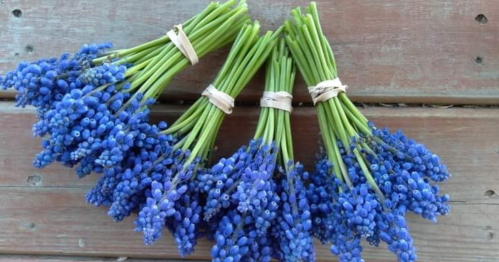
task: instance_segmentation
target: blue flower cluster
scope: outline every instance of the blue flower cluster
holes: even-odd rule
[[[144,106],[141,95],[137,93],[133,98],[129,92],[122,92],[129,87],[125,78],[126,66],[111,64],[93,65],[92,60],[102,55],[111,45],[111,43],[84,45],[80,51],[72,56],[65,54],[58,59],[45,59],[30,63],[26,62],[21,63],[15,71],[8,72],[5,76],[0,78],[0,87],[4,89],[13,88],[17,90],[17,106],[31,105],[37,108],[39,121],[33,125],[33,134],[43,138],[42,143],[43,151],[34,159],[34,166],[42,168],[55,161],[70,167],[76,166],[76,172],[80,177],[93,172],[103,172],[104,168],[119,164],[124,158],[124,154],[136,143],[150,146],[156,143],[154,136],[158,133],[147,124],[149,112]],[[146,100],[145,105],[154,103],[154,100]],[[152,137],[148,133],[154,133]]]
[[[406,137],[401,130],[391,134],[388,129],[377,129],[372,122],[368,122],[375,137],[375,141],[370,143],[370,147],[376,151],[378,155],[382,152],[387,161],[391,161],[397,164],[392,166],[396,171],[404,169],[410,172],[418,172],[423,178],[427,178],[435,182],[442,182],[447,180],[451,176],[445,165],[441,164],[439,157],[428,150],[424,145]],[[389,151],[393,154],[389,155],[386,151]]]
[[[267,262],[271,260],[271,244],[269,240],[266,236],[258,236],[253,220],[250,217],[243,215],[234,209],[230,209],[219,221],[214,234],[215,243],[211,250],[212,261],[217,262],[223,262],[230,261],[234,262],[239,261],[258,261]]]
[[[201,159],[197,158],[187,165],[186,161],[190,155],[190,151],[172,150],[173,142],[161,150],[162,154],[155,154],[153,165],[140,175],[142,179],[135,190],[129,191],[126,199],[141,197],[139,204],[118,199],[115,191],[115,200],[110,209],[110,215],[120,220],[115,214],[120,214],[119,210],[138,210],[139,214],[135,223],[137,231],[143,232],[145,245],[150,245],[162,236],[164,228],[169,229],[173,234],[177,244],[180,256],[185,256],[192,253],[199,237],[203,235],[201,231],[203,207],[201,201],[201,194],[194,177],[203,171],[197,167]],[[130,207],[119,207],[124,203],[133,205]],[[129,216],[129,211],[125,214]]]
[[[164,157],[171,155],[172,150],[171,146],[174,141],[173,137],[159,134],[159,128],[151,124],[148,138],[154,139],[155,142],[148,146],[140,143],[136,143],[127,154],[124,161],[119,165],[105,168],[104,174],[99,180],[96,185],[87,195],[87,201],[97,206],[101,205],[110,206],[108,215],[112,217],[117,221],[121,221],[133,212],[138,210],[145,203],[150,190],[151,185],[155,185],[154,181],[159,181],[170,172],[168,168],[171,167],[172,159]]]
[[[138,99],[133,98],[130,106],[123,110],[122,105],[128,101],[130,94],[115,86],[115,83],[110,82],[98,87],[90,85],[83,85],[78,78],[75,82],[84,87],[73,89],[62,97],[61,101],[54,102],[51,109],[44,113],[34,127],[34,136],[48,137],[49,143],[47,143],[40,157],[35,160],[35,166],[41,168],[54,161],[60,162],[64,165],[70,167],[76,166],[76,174],[81,177],[93,171],[99,173],[106,167],[119,163],[123,160],[123,154],[136,142],[148,136],[144,133],[155,133],[147,123],[149,115],[148,109],[140,109],[144,106]],[[99,66],[106,69],[108,73],[113,70],[116,76],[122,75],[125,70],[124,66],[108,65]],[[123,81],[123,78],[119,79],[113,76],[113,80]],[[111,149],[114,158],[109,159]]]
[[[126,165],[106,169],[106,174],[99,180],[109,186],[96,188],[100,191],[88,195],[86,200],[95,205],[102,205],[100,204],[110,205],[109,215],[117,221],[120,221],[128,216],[140,206],[145,199],[144,192],[151,184],[155,180],[159,180],[163,176],[163,172],[168,164],[168,161],[161,161],[160,158],[163,154],[169,154],[172,150],[170,145],[174,139],[170,136],[163,136],[161,135],[155,138],[156,144],[154,147],[139,147],[138,154],[133,149],[126,157]],[[156,130],[155,125],[150,128]],[[106,198],[106,203],[101,200]]]
[[[302,165],[290,163],[285,169],[277,167],[276,160],[278,149],[274,144],[264,144],[260,138],[240,148],[230,158],[223,158],[207,172],[198,175],[196,179],[197,188],[207,196],[204,208],[204,219],[207,224],[206,230],[215,242],[211,254],[214,261],[268,261],[273,257],[283,261],[315,261],[315,255],[313,244],[312,225],[310,209],[303,180],[307,178],[308,173],[304,172]]]
[[[410,211],[436,223],[436,217],[449,213],[448,195],[439,195],[439,187],[435,183],[444,181],[450,177],[446,167],[440,163],[439,158],[426,149],[423,145],[409,139],[400,131],[392,134],[385,129],[376,129],[371,123],[372,136],[365,135],[352,140],[348,149],[338,142],[341,155],[348,171],[348,179],[352,185],[345,183],[341,177],[331,173],[332,165],[323,157],[318,160],[307,191],[307,196],[312,214],[313,234],[324,243],[331,243],[331,253],[339,256],[340,261],[362,261],[360,240],[364,238],[372,245],[376,246],[382,241],[388,244],[388,249],[396,254],[400,262],[416,261],[416,255],[405,217],[406,213]],[[370,182],[352,151],[358,148],[367,161],[374,185]]]
[[[174,235],[175,242],[177,243],[179,254],[183,257],[192,253],[199,237],[203,236],[201,232],[202,224],[202,217],[201,219],[203,208],[201,205],[201,198],[199,193],[195,192],[194,183],[190,183],[189,193],[182,195],[180,201],[176,204],[175,213],[172,217],[173,224],[170,228]]]
[[[54,162],[59,162],[65,166],[73,167],[80,178],[93,172],[102,174],[96,185],[87,194],[87,201],[92,204],[109,206],[108,214],[118,222],[135,212],[140,212],[136,222],[138,231],[143,231],[145,244],[152,244],[161,234],[164,227],[168,228],[174,234],[181,256],[192,253],[198,237],[202,235],[198,226],[202,221],[203,208],[197,186],[190,178],[197,170],[198,158],[185,167],[185,161],[190,155],[189,151],[173,150],[173,145],[178,141],[174,136],[161,133],[168,127],[164,121],[156,125],[148,123],[150,113],[148,106],[156,102],[151,98],[145,99],[141,93],[131,89],[127,77],[127,65],[108,63],[93,65],[92,60],[102,55],[109,44],[84,46],[75,56],[64,55],[59,59],[40,60],[34,63],[21,63],[16,71],[10,72],[0,79],[0,88],[15,88],[18,92],[18,106],[32,105],[38,108],[38,121],[33,127],[34,136],[42,137],[43,150],[34,161],[35,167],[42,168]]]
[[[200,191],[206,192],[207,198],[204,210],[204,220],[213,226],[210,231],[216,243],[213,247],[211,253],[214,261],[270,261],[272,252],[270,234],[270,229],[277,216],[280,198],[276,192],[277,183],[272,178],[276,167],[275,158],[277,148],[272,145],[264,144],[260,139],[250,141],[249,145],[241,147],[230,158],[222,159],[207,172],[198,176],[196,183]]]
[[[39,116],[49,109],[54,101],[60,101],[64,95],[71,90],[79,87],[75,81],[85,69],[92,67],[91,61],[101,55],[108,49],[112,47],[111,43],[84,45],[79,52],[71,56],[68,54],[64,54],[59,58],[42,59],[34,62],[23,62],[19,64],[16,70],[8,72],[4,76],[0,76],[0,88],[5,90],[13,87],[17,92],[16,100],[18,106],[23,106],[30,105],[36,107],[39,111]]]
[[[356,226],[350,226],[356,222],[356,216],[352,214],[353,207],[350,200],[354,198],[351,194],[346,193],[347,188],[340,180],[329,173],[331,166],[328,161],[324,159],[319,159],[316,164],[316,168],[314,172],[310,177],[310,182],[306,194],[310,204],[310,208],[312,216],[312,233],[324,244],[329,243],[331,252],[339,257],[340,261],[352,261],[359,262],[364,261],[361,257],[362,248],[360,244],[361,237],[361,233],[356,232]],[[340,197],[342,202],[340,204]]]
[[[79,76],[79,79],[83,84],[92,86],[97,87],[118,82],[123,80],[125,77],[126,66],[118,66],[111,64],[106,63],[101,66],[95,67],[84,71],[84,73]]]
[[[278,212],[277,218],[274,223],[272,230],[272,234],[274,246],[274,256],[280,261],[298,262],[299,261],[315,261],[315,253],[313,244],[312,221],[310,205],[306,195],[307,189],[301,180],[308,179],[308,173],[303,171],[303,167],[300,163],[293,164],[292,162],[287,165],[287,171],[281,170],[280,186],[277,191],[280,195],[281,201],[281,206]]]

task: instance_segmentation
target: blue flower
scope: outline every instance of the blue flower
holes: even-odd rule
[[[294,164],[291,162],[288,166],[287,171],[281,170],[282,179],[278,190],[281,200],[277,218],[271,230],[275,247],[273,252],[279,261],[287,261],[291,262],[298,261],[315,261],[315,253],[313,243],[312,222],[309,202],[306,196],[307,190],[301,180],[309,175],[303,171],[303,167],[300,163]]]

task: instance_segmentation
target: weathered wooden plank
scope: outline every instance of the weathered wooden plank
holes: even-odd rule
[[[499,3],[495,1],[479,0],[448,0],[442,1],[420,0],[385,1],[339,0],[335,1],[319,0],[319,5],[325,33],[332,43],[333,49],[336,54],[342,81],[351,87],[350,94],[356,101],[373,102],[439,103],[472,104],[499,104],[499,38],[496,33],[499,29]],[[118,48],[129,47],[162,35],[171,26],[187,19],[203,8],[210,1],[204,0],[169,1],[153,0],[143,5],[133,1],[102,1],[92,0],[76,3],[60,0],[39,1],[31,0],[10,1],[4,0],[0,4],[0,74],[13,67],[22,60],[32,60],[42,57],[56,55],[64,51],[75,51],[82,43],[112,40]],[[179,74],[165,93],[164,99],[194,99],[212,81],[227,52],[221,51],[208,56],[198,65]],[[276,29],[288,15],[290,9],[298,5],[307,6],[308,1],[299,0],[270,2],[262,0],[249,1],[251,15],[260,21],[265,29]],[[258,101],[262,87],[262,75],[240,95],[240,100]],[[299,82],[295,96],[296,101],[310,101],[303,84]],[[486,15],[487,23],[484,18],[474,20],[480,14]]]
[[[35,170],[30,165],[31,159],[38,147],[38,141],[31,139],[31,125],[34,120],[33,110],[12,108],[12,103],[0,103],[0,175],[1,179],[0,194],[0,253],[7,254],[73,255],[122,257],[177,258],[175,247],[171,238],[165,237],[152,247],[143,247],[140,234],[132,232],[134,222],[131,218],[122,223],[114,223],[106,214],[105,209],[92,207],[84,202],[84,195],[95,180],[95,175],[78,181],[67,169],[55,167],[44,170]],[[403,128],[408,135],[426,144],[441,157],[453,173],[453,177],[441,187],[443,191],[450,194],[453,202],[451,215],[440,219],[437,225],[412,216],[410,220],[411,230],[415,239],[420,261],[496,261],[499,256],[499,244],[496,227],[499,223],[498,179],[495,175],[499,169],[498,110],[488,109],[433,109],[411,108],[396,109],[382,108],[366,108],[364,113],[379,126],[386,126],[393,130],[398,127]],[[256,123],[259,109],[248,107],[236,108],[233,115],[227,117],[217,144],[219,148],[218,156],[225,155],[250,138]],[[297,158],[303,160],[308,168],[312,167],[313,155],[316,150],[317,127],[313,108],[299,107],[294,111],[293,126]],[[173,119],[184,110],[184,106],[169,107],[157,106],[154,110],[154,119]],[[368,261],[394,261],[392,254],[383,249],[366,248],[365,257]],[[202,241],[192,259],[202,259],[208,257],[209,243]],[[331,260],[327,247],[319,247],[318,259],[322,261]],[[41,183],[27,182],[32,175],[39,176]]]

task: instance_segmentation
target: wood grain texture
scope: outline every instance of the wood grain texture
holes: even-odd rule
[[[339,65],[339,73],[344,83],[350,86],[349,92],[354,100],[368,102],[442,103],[457,104],[499,104],[499,7],[499,2],[487,0],[405,0],[395,1],[375,0],[371,1],[357,0],[318,1],[325,33],[330,40]],[[1,0],[0,8],[0,74],[14,67],[19,61],[57,55],[64,51],[75,51],[84,43],[111,41],[119,48],[130,47],[162,35],[173,25],[186,20],[204,8],[209,0],[166,1],[151,0],[144,4],[138,1],[100,1],[96,0],[80,1],[48,0]],[[226,49],[208,56],[198,65],[178,75],[163,96],[165,100],[185,99],[192,100],[212,81],[226,56]],[[260,21],[264,29],[276,29],[289,14],[289,10],[299,5],[304,6],[309,2],[302,0],[278,1],[250,0],[249,4],[251,16]],[[240,96],[240,101],[258,101],[262,87],[262,74]],[[295,101],[310,101],[303,84],[300,80],[295,93]],[[487,24],[481,24],[474,19],[479,14],[484,14],[487,18]],[[16,18],[11,12],[16,9],[21,10],[22,15]],[[483,60],[480,64],[474,62],[478,56]],[[1,96],[12,96],[1,92]]]
[[[0,185],[0,254],[26,254],[109,257],[164,258],[177,259],[176,250],[171,237],[164,237],[154,246],[144,248],[140,234],[133,232],[133,217],[117,224],[107,217],[105,208],[96,208],[85,203],[84,196],[96,179],[96,174],[78,181],[68,170],[55,165],[44,170],[36,170],[31,167],[31,159],[39,148],[37,140],[31,138],[31,126],[35,118],[32,109],[15,109],[12,103],[0,103]],[[406,108],[402,109],[368,108],[363,112],[380,127],[385,126],[391,129],[402,128],[409,136],[422,142],[439,155],[453,173],[453,177],[442,185],[442,190],[452,196],[452,215],[440,218],[437,225],[411,215],[409,221],[420,261],[497,261],[499,256],[498,224],[499,220],[499,179],[496,173],[499,169],[498,110],[488,109],[436,109]],[[235,150],[237,146],[245,143],[252,136],[259,110],[251,107],[239,107],[224,122],[217,144],[217,156],[224,156]],[[292,121],[297,160],[302,160],[307,168],[312,168],[313,154],[317,148],[317,130],[314,108],[298,107],[294,112]],[[184,110],[185,106],[155,106],[154,111],[154,120],[165,119],[171,121]],[[394,256],[383,248],[366,248],[364,256],[367,261],[395,261]],[[202,240],[191,259],[206,259],[209,255],[210,244]],[[319,261],[334,261],[327,248],[317,244],[317,256]]]

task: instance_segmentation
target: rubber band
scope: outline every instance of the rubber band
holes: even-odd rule
[[[337,97],[340,92],[346,92],[347,86],[342,84],[339,78],[336,78],[332,80],[327,80],[319,83],[315,86],[308,87],[309,92],[312,98],[314,105],[318,104],[317,103],[326,101],[332,98]]]
[[[193,65],[197,64],[199,61],[198,57],[189,39],[183,30],[182,24],[178,25],[176,25],[173,29],[167,32],[167,34],[171,41],[184,55],[191,63]],[[178,33],[175,33],[174,29],[177,29]]]
[[[231,114],[234,107],[234,98],[227,94],[221,91],[217,90],[214,86],[210,84],[203,92],[202,95],[203,96],[207,97],[211,103],[227,114]]]
[[[292,111],[292,95],[284,91],[274,92],[269,91],[265,91],[260,101],[260,106],[263,107],[274,108],[286,111],[291,113]]]

